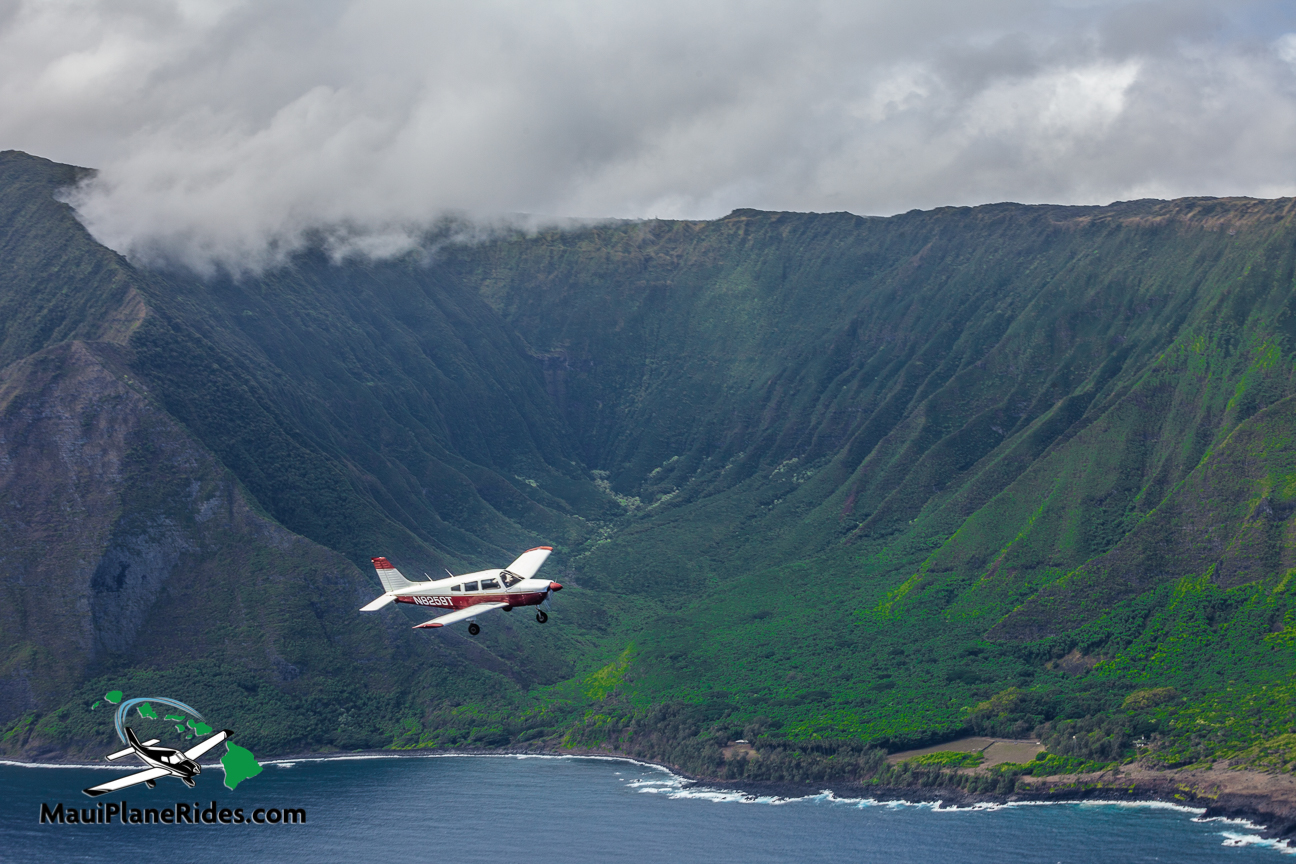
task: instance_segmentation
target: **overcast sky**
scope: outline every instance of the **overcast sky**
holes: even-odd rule
[[[0,0],[0,145],[102,170],[75,202],[96,237],[141,260],[165,255],[199,265],[214,260],[245,267],[298,244],[304,230],[327,228],[362,250],[398,251],[410,232],[444,214],[715,218],[737,207],[889,214],[915,208],[1002,201],[1080,203],[1190,195],[1278,196],[1296,194],[1296,1],[1205,0],[858,0],[854,2],[538,2],[121,0]]]

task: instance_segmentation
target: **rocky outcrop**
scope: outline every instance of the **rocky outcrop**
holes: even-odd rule
[[[220,462],[151,401],[148,390],[128,374],[120,345],[75,341],[52,346],[0,372],[0,725],[29,711],[56,708],[83,681],[102,670],[127,666],[162,668],[200,658],[216,658],[285,683],[320,665],[318,647],[295,631],[302,616],[314,625],[346,615],[354,634],[323,641],[353,657],[392,647],[393,634],[376,621],[352,620],[355,608],[372,592],[356,568],[340,556],[295,535],[255,511]]]

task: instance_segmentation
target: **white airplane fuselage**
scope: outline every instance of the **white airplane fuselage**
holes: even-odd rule
[[[395,602],[456,610],[485,603],[506,603],[508,608],[524,606],[538,605],[545,600],[554,583],[546,579],[531,578],[519,581],[505,589],[502,575],[508,571],[492,570],[429,582],[426,586],[395,595]],[[482,589],[481,582],[491,583],[492,587]],[[467,590],[468,585],[475,586],[475,590]],[[457,585],[460,590],[453,590]]]
[[[415,629],[438,628],[463,620],[470,620],[469,633],[474,636],[479,630],[475,620],[479,606],[481,613],[496,610],[509,611],[516,607],[541,605],[552,593],[562,589],[562,585],[535,575],[551,551],[551,547],[536,547],[526,551],[507,568],[486,570],[435,580],[419,582],[408,580],[384,557],[374,557],[372,562],[386,591],[379,598],[363,607],[361,611],[375,611],[392,602],[408,604],[442,610],[446,613],[419,625]],[[536,620],[542,624],[549,618],[544,610],[537,610]]]

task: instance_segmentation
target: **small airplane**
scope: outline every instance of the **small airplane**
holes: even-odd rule
[[[193,777],[202,772],[196,760],[207,752],[233,735],[232,730],[223,730],[209,737],[187,751],[155,746],[158,738],[141,743],[131,727],[127,726],[125,730],[130,747],[108,755],[105,759],[112,761],[134,754],[148,765],[148,769],[83,790],[88,795],[93,797],[141,783],[151,789],[155,787],[157,779],[167,776],[176,776],[193,789],[196,785]]]
[[[487,570],[430,581],[410,582],[384,556],[371,559],[386,592],[359,611],[375,611],[393,602],[454,610],[418,625],[414,629],[442,627],[469,618],[468,634],[477,635],[481,630],[475,619],[478,614],[497,609],[509,611],[518,606],[537,606],[548,599],[551,593],[562,589],[562,584],[533,577],[551,552],[553,547],[543,546],[527,550],[505,569]],[[549,620],[545,610],[537,610],[536,621],[542,624]]]

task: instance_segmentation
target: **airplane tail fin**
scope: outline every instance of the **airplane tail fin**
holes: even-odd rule
[[[415,587],[417,583],[410,582],[384,557],[376,557],[371,559],[374,565],[380,580],[386,592],[390,593]]]
[[[140,741],[130,726],[126,726],[125,730],[128,742],[131,745],[132,749],[138,749],[144,746]]]

